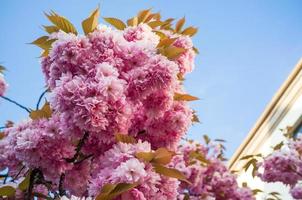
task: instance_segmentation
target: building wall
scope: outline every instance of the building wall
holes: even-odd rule
[[[302,111],[302,58],[288,78],[279,90],[270,103],[246,138],[236,152],[230,161],[229,165],[231,170],[238,170],[238,183],[247,182],[252,189],[260,189],[268,193],[271,192],[278,192],[282,194],[282,199],[291,200],[291,198],[288,193],[288,188],[280,184],[270,184],[261,182],[258,178],[253,178],[251,174],[251,167],[246,173],[242,168],[246,161],[239,161],[243,156],[248,155],[262,153],[260,154],[266,155],[272,152],[272,147],[281,142],[284,138],[282,129],[286,129],[288,127],[295,127],[301,121]],[[263,199],[264,195],[259,194],[257,199]]]

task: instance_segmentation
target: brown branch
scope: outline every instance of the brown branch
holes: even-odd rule
[[[59,186],[59,194],[60,196],[64,196],[66,193],[66,191],[64,189],[64,185],[63,187],[65,178],[65,173],[62,173],[60,177]]]
[[[68,158],[64,159],[69,163],[72,163],[76,161],[78,158],[80,154],[80,152],[85,143],[88,138],[89,134],[86,130],[83,136],[80,140],[76,148],[76,152],[72,158]]]

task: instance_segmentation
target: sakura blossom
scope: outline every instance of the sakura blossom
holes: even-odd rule
[[[6,82],[5,81],[4,77],[0,72],[0,96],[4,95],[5,91],[6,91],[8,86]]]
[[[175,200],[186,199],[188,195],[191,199],[248,200],[254,199],[250,189],[238,187],[235,176],[229,172],[226,166],[219,158],[220,151],[217,147],[191,142],[184,143],[184,138],[193,122],[194,111],[190,108],[183,82],[184,75],[193,71],[196,51],[191,38],[198,30],[192,26],[186,34],[173,29],[170,21],[161,20],[160,15],[146,10],[147,16],[142,17],[142,12],[137,23],[134,17],[128,21],[128,26],[117,19],[103,18],[114,27],[96,23],[99,10],[97,8],[82,24],[85,35],[78,33],[73,25],[65,18],[53,12],[46,15],[54,25],[45,27],[48,34],[32,42],[43,49],[41,64],[47,90],[41,96],[35,109],[18,105],[29,113],[29,119],[4,128],[0,140],[0,170],[8,169],[9,182],[13,183],[22,176],[24,181],[11,189],[12,193],[3,196],[17,196],[29,200],[42,196],[50,199],[73,200],[107,199],[122,200]],[[0,76],[0,95],[2,96],[7,86],[2,76]],[[204,162],[192,157],[192,153],[204,155]],[[41,108],[40,101],[47,92],[47,101]],[[175,94],[181,95],[180,99],[175,98]],[[293,193],[299,193],[297,188]]]

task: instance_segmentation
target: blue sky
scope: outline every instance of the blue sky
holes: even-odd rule
[[[187,76],[186,85],[188,93],[201,97],[200,101],[192,103],[192,107],[197,110],[202,123],[192,127],[189,133],[189,138],[200,139],[203,134],[207,134],[213,138],[222,138],[227,140],[228,154],[229,158],[242,141],[265,107],[302,55],[302,1],[298,0],[285,1],[281,0],[259,0],[247,1],[231,0],[227,1],[205,0],[104,0],[67,0],[63,1],[46,0],[42,1],[34,0],[21,1],[15,0],[9,0],[0,2],[0,62],[7,67],[6,78],[10,85],[7,96],[17,100],[30,107],[34,107],[38,97],[43,90],[44,83],[38,59],[40,49],[27,44],[44,33],[39,25],[48,23],[42,12],[53,10],[67,17],[79,28],[82,20],[100,3],[101,15],[106,17],[113,16],[123,19],[127,19],[142,9],[151,8],[155,11],[161,11],[163,16],[178,18],[185,16],[189,25],[199,26],[199,33],[194,38],[195,46],[199,47],[200,53],[196,61],[196,68],[194,72]],[[18,121],[27,117],[27,113],[12,105],[2,101],[0,105],[0,125],[7,119]]]

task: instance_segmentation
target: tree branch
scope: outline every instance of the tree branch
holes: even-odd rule
[[[60,196],[64,196],[66,194],[66,190],[65,192],[63,185],[64,185],[65,176],[65,173],[62,173],[60,177],[59,186],[59,194]]]
[[[40,96],[36,105],[36,110],[38,110],[40,106],[41,101],[43,97],[48,91],[48,89],[46,89]]]
[[[70,163],[75,162],[78,158],[80,154],[80,152],[85,143],[85,142],[87,139],[89,135],[89,134],[86,130],[83,136],[80,140],[76,148],[76,152],[72,158],[66,158],[65,160]]]
[[[25,110],[29,113],[32,111],[28,108],[24,106],[13,100],[9,98],[4,96],[0,96],[2,98],[12,103]]]

